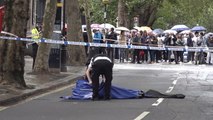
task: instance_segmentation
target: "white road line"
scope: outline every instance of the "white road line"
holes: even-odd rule
[[[174,88],[174,86],[170,87],[169,87],[167,91],[166,92],[166,93],[170,93]]]
[[[8,108],[6,107],[0,107],[0,112]]]
[[[133,120],[141,120],[147,116],[150,112],[146,111],[142,113],[136,118]]]
[[[177,84],[177,80],[174,80],[173,83],[173,85],[176,85]]]
[[[72,85],[65,86],[61,88],[50,91],[51,92],[44,93],[40,95],[32,97],[20,102],[21,103],[18,103],[14,105],[12,105],[8,107],[0,107],[0,111],[2,111],[13,106],[20,105],[18,104],[23,104],[27,102],[32,101],[32,100],[40,98],[47,95],[61,91],[66,89],[69,88],[73,87],[75,84],[70,84]]]
[[[158,106],[162,101],[163,103],[164,98],[159,98],[156,102],[151,105],[154,106]]]
[[[73,87],[75,84],[70,84],[72,85],[65,86],[51,91],[46,93],[42,93],[44,94],[39,95],[29,98],[24,101],[23,102],[23,103],[31,101],[45,96],[51,94],[62,91],[63,90]]]

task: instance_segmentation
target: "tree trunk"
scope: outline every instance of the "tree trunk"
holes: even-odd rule
[[[80,13],[79,4],[78,0],[69,0],[66,5],[67,11],[67,18],[68,24],[67,33],[67,37],[69,41],[83,41],[82,33],[81,28],[81,24]],[[84,46],[77,46],[71,45],[69,46],[68,47],[68,53],[70,58],[69,59],[69,63],[72,65],[85,65],[86,59],[86,55],[84,51]]]
[[[146,0],[142,2],[141,1],[141,6],[135,5],[137,6],[133,7],[130,15],[132,17],[138,16],[139,18],[139,26],[149,26],[151,27],[155,21],[156,19],[156,15],[158,11],[158,10],[162,4],[164,0]]]
[[[25,88],[26,84],[24,78],[24,64],[25,66],[24,56],[25,42],[21,41],[4,40],[0,40],[0,83],[5,85],[11,85],[15,87],[21,88]],[[20,37],[26,37],[27,25],[27,21],[29,18],[29,1],[27,0],[5,0],[5,13],[3,26],[4,28],[3,30],[14,34]]]
[[[88,40],[90,42],[92,42],[92,33],[90,25],[91,25],[90,16],[90,8],[91,8],[90,4],[88,0],[84,0],[85,6],[84,7],[86,19],[86,26],[87,30]]]
[[[42,38],[45,38],[50,39],[52,37],[53,29],[55,21],[55,18],[57,6],[57,0],[46,0],[45,12],[44,15],[42,27]],[[38,51],[37,54],[35,64],[33,71],[33,72],[38,73],[49,73],[49,66],[48,62],[49,58],[50,48],[51,47],[50,44],[44,43],[39,43]]]
[[[125,15],[126,17],[125,12],[125,0],[119,0],[118,3],[118,27],[125,26],[125,22],[126,24],[125,19]]]

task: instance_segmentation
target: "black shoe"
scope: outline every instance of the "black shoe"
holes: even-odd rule
[[[92,100],[95,101],[96,101],[100,100],[99,97],[93,97]]]
[[[111,98],[109,97],[104,97],[104,100],[111,100]]]
[[[136,63],[133,61],[131,61],[131,63]]]

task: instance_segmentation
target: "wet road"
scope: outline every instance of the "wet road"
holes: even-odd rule
[[[12,106],[4,110],[0,111],[0,119],[3,120],[86,120],[84,119],[91,120],[212,120],[213,118],[213,73],[213,66],[178,65],[160,64],[153,64],[149,65],[145,64],[116,64],[114,67],[114,74],[113,85],[126,88],[146,91],[150,89],[158,90],[163,93],[181,93],[186,95],[186,99],[165,99],[161,98],[157,99],[153,98],[136,99],[101,101],[92,101],[88,100],[82,101],[65,101],[60,99],[59,97],[65,95],[70,95],[72,86],[57,91],[53,93],[47,94],[14,106]]]

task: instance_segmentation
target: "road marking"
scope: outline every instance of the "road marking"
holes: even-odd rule
[[[133,120],[141,120],[147,116],[150,112],[146,111],[142,113],[136,118]]]
[[[69,85],[56,89],[49,92],[45,93],[35,96],[32,97],[18,103],[14,105],[12,105],[8,107],[0,107],[0,111],[2,111],[13,106],[16,106],[20,104],[23,104],[30,101],[40,98],[47,95],[61,91],[69,88],[74,86],[76,84],[72,84],[70,85]]]
[[[162,101],[163,103],[164,98],[159,98],[156,102],[151,105],[154,106],[158,106]]]
[[[172,91],[177,83],[178,80],[177,79],[172,82],[172,86],[168,88],[169,89],[165,92],[168,93],[172,92]]]
[[[166,93],[170,93],[174,88],[174,86],[170,87],[169,87],[167,91],[166,92]]]
[[[176,85],[177,84],[177,80],[174,80],[173,83],[173,85]]]
[[[8,108],[9,107],[0,107],[0,112]]]
[[[73,87],[75,84],[71,84],[71,85],[66,86],[53,90],[52,91],[40,94],[41,95],[34,96],[25,100],[24,102],[23,100],[23,103],[27,102],[40,98],[48,95],[51,94],[62,91],[63,90]]]

